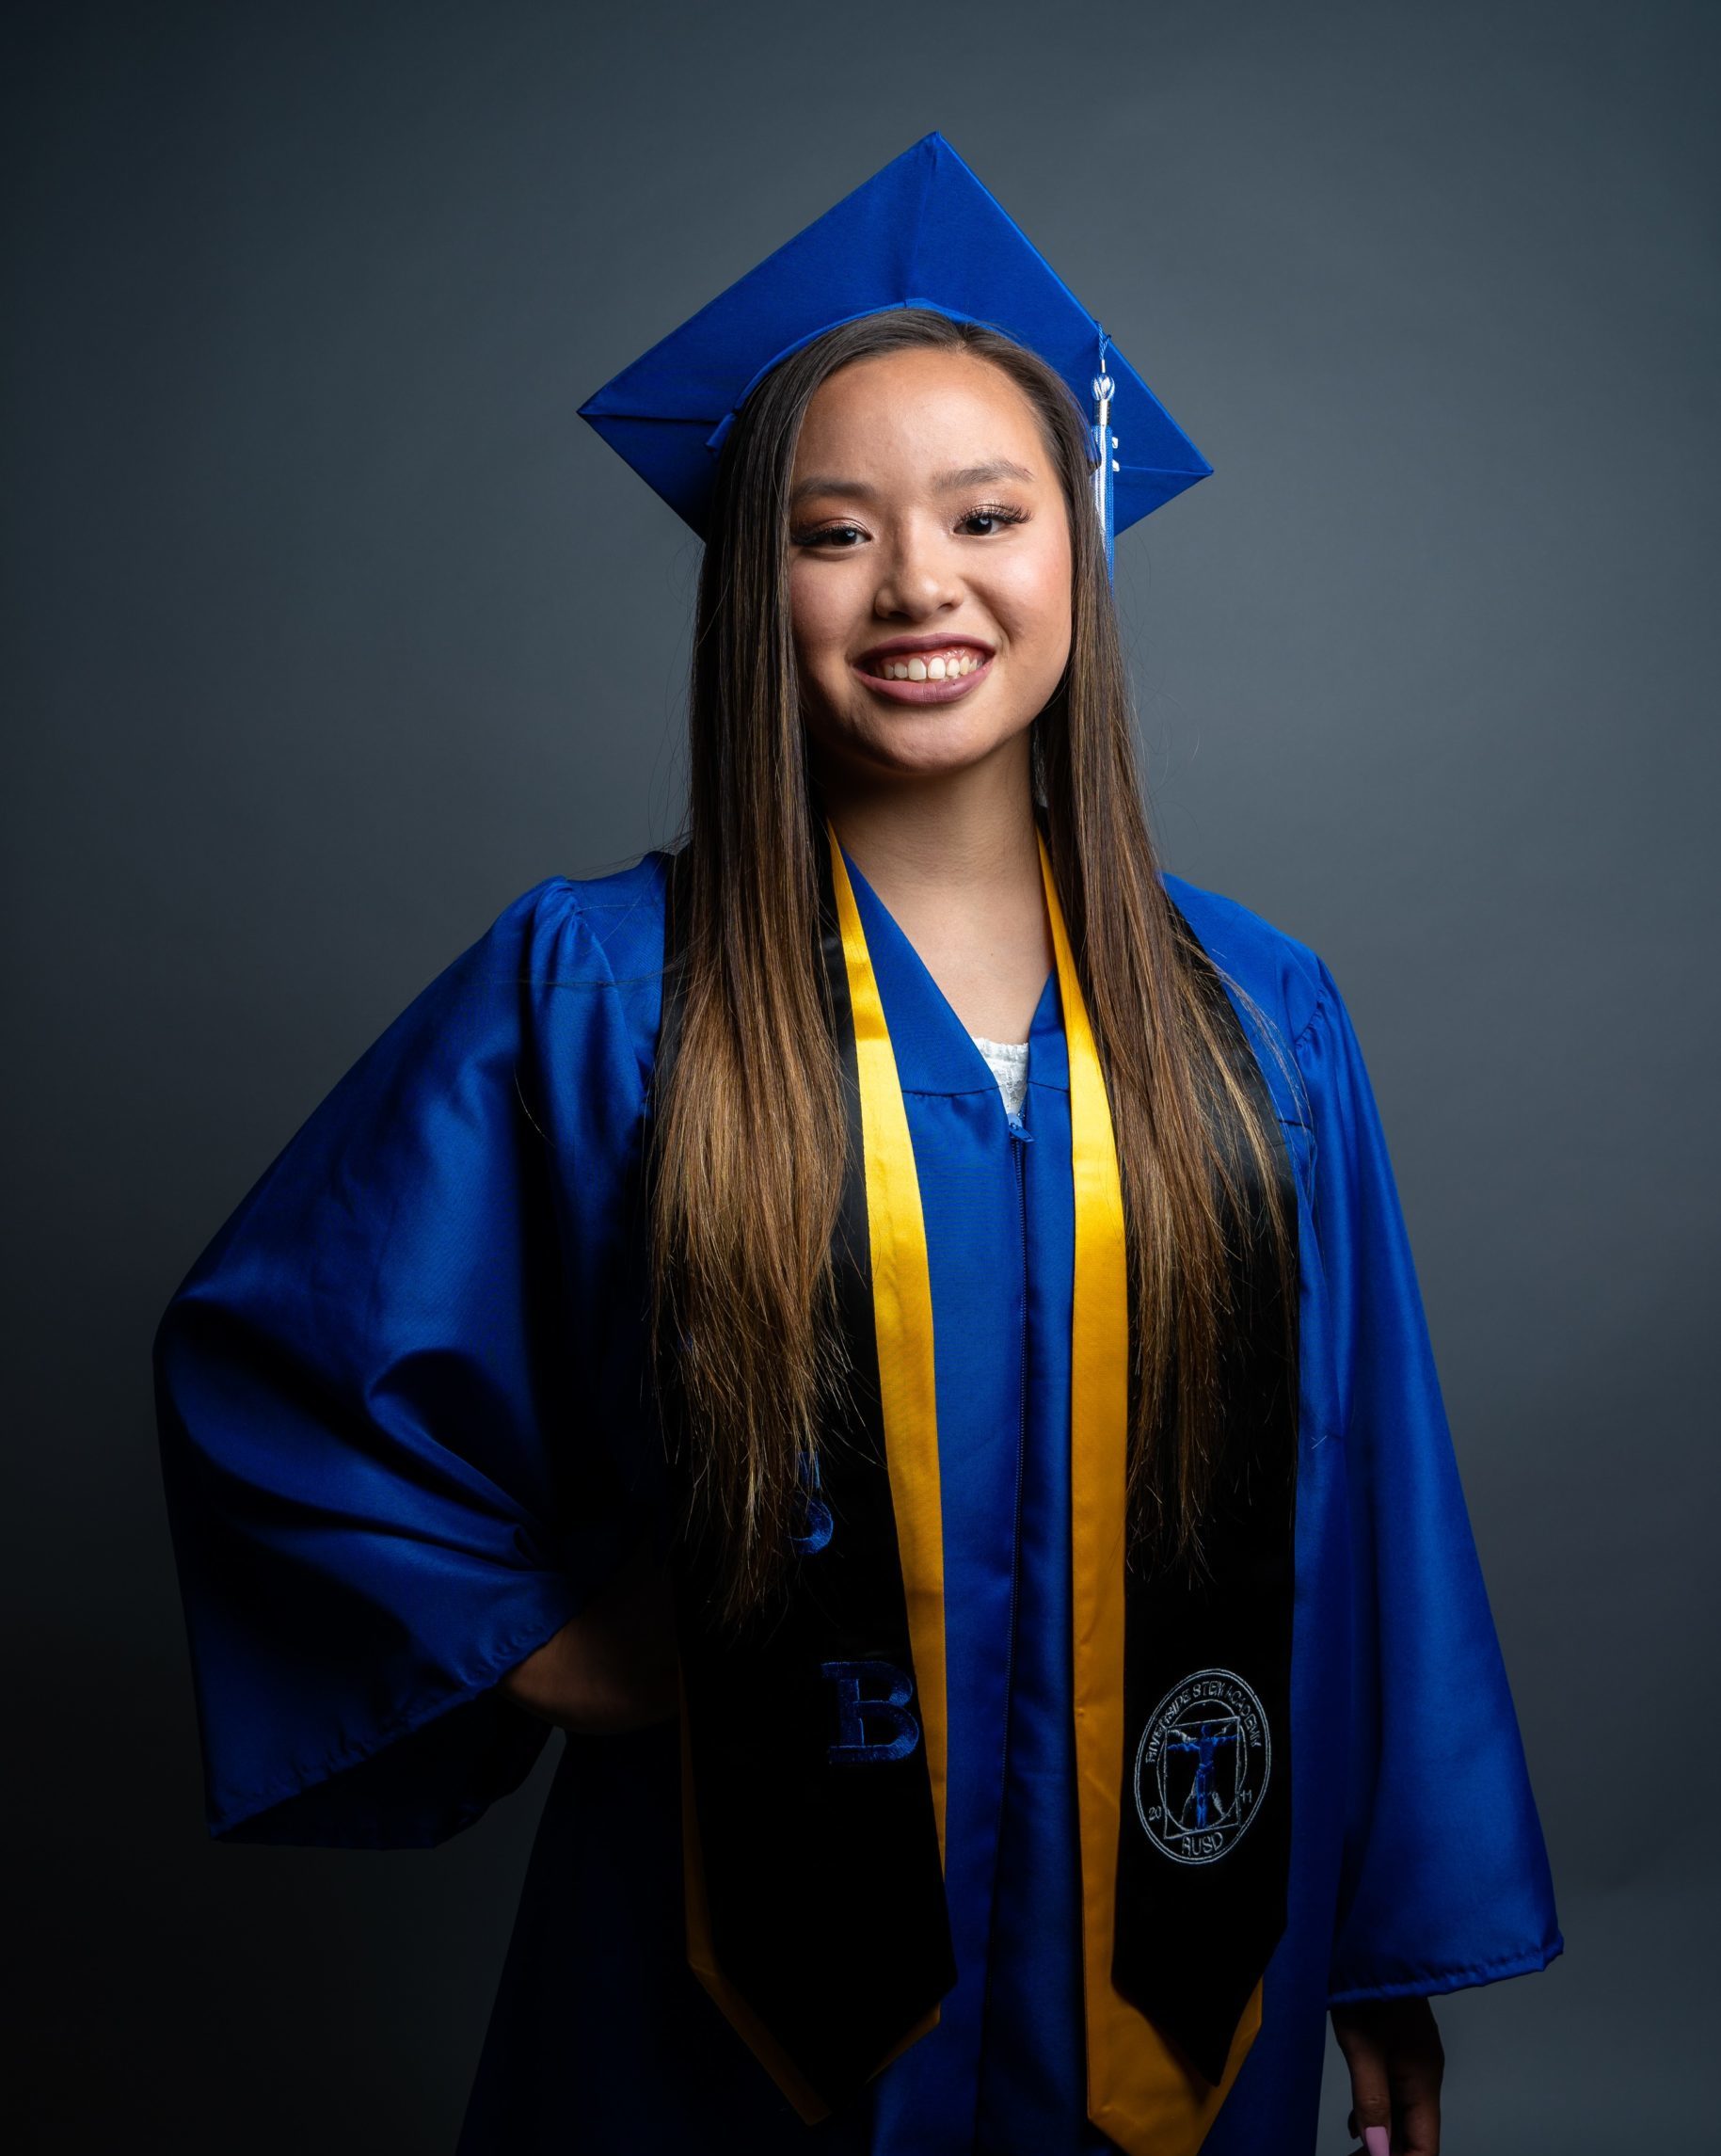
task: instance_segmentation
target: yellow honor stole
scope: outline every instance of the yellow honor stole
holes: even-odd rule
[[[834,1254],[854,1380],[807,1499],[794,1587],[774,1620],[741,1639],[706,1629],[701,1560],[684,1550],[677,1573],[683,1690],[683,1814],[689,1965],[805,2118],[821,2119],[933,2025],[955,1973],[942,1887],[948,1754],[942,1525],[931,1282],[919,1186],[891,1038],[841,846],[827,826],[821,953],[851,1110],[847,1188]],[[1264,1208],[1237,1218],[1233,1306],[1243,1334],[1231,1365],[1226,1426],[1235,1471],[1216,1505],[1207,1586],[1139,1579],[1125,1564],[1130,1326],[1124,1211],[1107,1091],[1044,838],[1041,862],[1068,1053],[1076,1245],[1071,1377],[1074,1692],[1089,2116],[1131,2156],[1195,2156],[1261,2025],[1262,1970],[1283,1925],[1289,1844],[1288,1708],[1296,1359],[1274,1350],[1278,1304],[1266,1280]],[[1224,1036],[1233,1075],[1273,1112],[1254,1058],[1217,975],[1184,922],[1184,947]],[[673,865],[660,1074],[676,1049],[679,987],[677,870]]]

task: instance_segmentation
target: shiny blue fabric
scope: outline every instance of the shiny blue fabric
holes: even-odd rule
[[[283,1149],[192,1269],[160,1322],[155,1358],[164,1468],[191,1640],[213,1832],[225,1839],[395,1846],[440,1842],[520,1782],[547,1734],[494,1682],[576,1611],[664,1509],[656,1435],[644,1380],[640,1149],[660,1006],[663,857],[614,876],[529,890],[400,1016]],[[1077,2156],[1111,2146],[1085,2122],[1069,1639],[1069,1325],[1073,1241],[1067,1067],[1055,979],[1032,1021],[1027,1102],[1013,1127],[988,1068],[900,930],[850,864],[898,1056],[928,1225],[945,1508],[950,1751],[947,1874],[959,1976],[937,2027],[878,2077],[851,2114],[805,2129],[684,1968],[676,1730],[566,1739],[543,1815],[460,2144],[461,2156],[636,2150]],[[1312,2151],[1329,2002],[1453,1988],[1542,1967],[1561,1948],[1546,1859],[1444,1419],[1401,1216],[1363,1063],[1337,989],[1315,954],[1227,901],[1169,878],[1169,887],[1229,982],[1275,1096],[1296,1165],[1302,1209],[1302,1380],[1294,1683],[1295,1835],[1287,1929],[1267,1971],[1264,2028],[1205,2146],[1210,2156]]]

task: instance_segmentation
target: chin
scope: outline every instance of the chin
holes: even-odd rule
[[[913,732],[908,728],[892,728],[882,733],[870,733],[854,746],[868,760],[907,776],[932,777],[950,775],[980,764],[1007,745],[1018,728],[999,734],[990,728],[981,736],[969,729]]]
[[[850,763],[859,762],[908,775],[930,777],[948,775],[978,764],[1008,745],[1031,724],[1032,713],[1000,725],[996,713],[942,711],[932,707],[884,715],[869,711],[820,729],[826,751]]]

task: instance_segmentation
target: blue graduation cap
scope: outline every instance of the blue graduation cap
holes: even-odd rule
[[[1059,372],[1091,418],[1095,446],[1095,504],[1104,523],[1108,565],[1115,535],[1205,475],[1212,469],[1054,270],[941,135],[933,131],[905,151],[612,379],[580,407],[581,414],[692,527],[704,535],[721,442],[750,391],[783,359],[830,327],[890,308],[914,307],[996,327],[1037,353]]]

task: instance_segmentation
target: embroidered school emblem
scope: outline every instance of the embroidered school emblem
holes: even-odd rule
[[[1266,1713],[1253,1688],[1232,1671],[1211,1668],[1194,1673],[1168,1692],[1143,1728],[1135,1761],[1134,1788],[1138,1815],[1152,1843],[1170,1859],[1184,1864],[1207,1864],[1224,1857],[1247,1830],[1262,1803],[1271,1767],[1271,1735]]]

